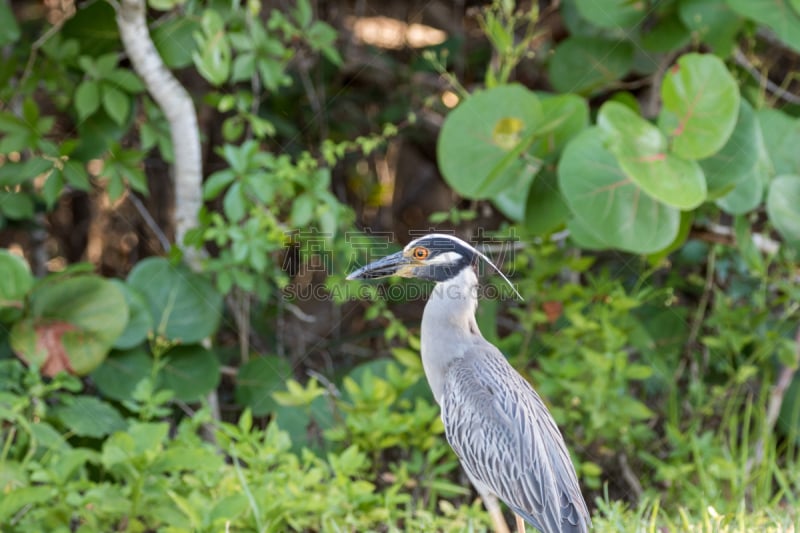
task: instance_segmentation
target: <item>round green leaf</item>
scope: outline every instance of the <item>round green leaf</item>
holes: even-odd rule
[[[632,44],[628,41],[613,40],[600,37],[584,36],[571,36],[559,43],[549,62],[548,71],[550,82],[557,91],[565,93],[574,92],[588,94],[607,87],[627,74],[633,65],[634,49]]]
[[[617,102],[609,101],[601,107],[597,121],[607,146],[615,156],[625,174],[650,196],[670,206],[682,209],[694,209],[706,199],[706,183],[701,167],[694,161],[686,161],[667,152],[667,141],[658,129],[626,106]]]
[[[800,248],[800,175],[781,175],[771,181],[767,198],[766,207],[769,218],[786,242],[795,247]]]
[[[24,298],[31,288],[34,280],[26,261],[18,256],[4,249],[0,250],[0,308],[7,307],[21,307],[23,303]]]
[[[527,174],[521,173],[501,191],[491,198],[492,202],[501,213],[510,219],[516,222],[523,220],[524,216],[526,200],[531,186],[531,179]]]
[[[765,108],[758,111],[757,115],[767,152],[772,165],[772,175],[781,174],[800,174],[800,149],[798,149],[798,139],[800,139],[800,120],[775,109]]]
[[[774,31],[781,40],[796,51],[800,52],[800,13],[791,7],[790,2],[795,0],[727,0],[729,7],[740,14],[767,26]]]
[[[535,94],[519,85],[506,85],[473,94],[446,117],[438,142],[437,153],[438,164],[445,180],[458,194],[470,198],[491,198],[521,179],[530,182],[539,168],[523,157],[523,152],[529,148],[541,123],[542,116],[540,103]]]
[[[589,107],[585,98],[572,94],[564,94],[536,93],[540,97],[542,113],[542,126],[530,152],[540,159],[555,159],[561,152],[568,141],[577,135],[589,125]]]
[[[166,259],[154,257],[139,261],[128,276],[128,283],[144,296],[149,306],[154,321],[155,333],[175,342],[190,343],[197,342],[213,334],[218,328],[222,306],[222,297],[205,277],[192,272],[187,267],[171,265]]]
[[[691,34],[679,17],[677,13],[674,12],[659,18],[655,25],[649,28],[643,35],[641,39],[641,43],[644,49],[648,51],[667,53],[673,50],[680,50],[691,42]]]
[[[143,295],[137,290],[119,280],[111,280],[124,294],[129,310],[129,317],[126,328],[122,334],[114,343],[114,348],[123,350],[135,347],[144,341],[153,327],[153,319],[150,313],[150,309]]]
[[[692,33],[695,41],[707,43],[719,57],[727,57],[735,44],[737,35],[744,21],[728,7],[726,0],[682,0],[678,5],[678,13],[683,23]]]
[[[64,369],[81,376],[89,373],[103,361],[114,342],[123,331],[128,319],[128,310],[123,293],[109,281],[92,275],[65,279],[61,278],[41,284],[31,293],[25,318],[14,325],[11,332],[11,345],[15,352],[23,359],[39,366],[45,375],[54,375]]]
[[[598,244],[605,242],[616,248],[636,253],[653,253],[669,245],[679,232],[680,212],[663,204],[645,194],[639,186],[623,172],[612,154],[603,145],[602,132],[597,128],[590,128],[569,143],[562,157],[558,173],[561,191],[578,225]]]
[[[539,173],[534,180],[527,199],[524,223],[525,228],[532,234],[539,235],[550,233],[566,222],[569,216],[569,210],[559,189],[557,176],[554,172],[545,170]]]
[[[238,403],[251,409],[254,415],[261,416],[275,411],[279,406],[272,396],[274,392],[284,390],[286,380],[292,376],[291,367],[284,359],[272,356],[253,358],[240,367],[237,375],[235,396]]]
[[[737,183],[748,176],[758,161],[759,153],[759,146],[762,142],[760,129],[755,113],[747,100],[741,99],[737,123],[725,146],[713,155],[699,162],[706,178],[709,197],[713,199],[725,195],[733,189]]]
[[[75,435],[96,438],[103,437],[117,431],[125,430],[127,424],[117,410],[107,403],[92,396],[77,396],[69,399],[67,404],[56,408],[54,412],[56,418]]]
[[[213,352],[199,345],[186,345],[173,348],[164,355],[165,364],[158,375],[158,388],[174,391],[174,399],[186,402],[199,401],[204,396],[216,388],[219,383],[221,377],[219,361]]]
[[[678,156],[688,159],[703,159],[715,153],[723,147],[731,135],[736,124],[740,98],[738,85],[721,60],[717,56],[692,53],[682,56],[668,72],[664,78],[661,89],[663,105],[659,119],[659,126],[670,138],[672,151]]]
[[[93,382],[104,396],[116,400],[123,401],[133,399],[133,394],[137,386],[142,380],[152,375],[153,359],[142,347],[133,350],[123,351],[112,351],[99,367],[91,375]]]
[[[600,250],[614,248],[614,246],[593,233],[587,224],[576,218],[572,218],[567,221],[567,228],[571,240],[578,246],[584,249],[591,250]]]
[[[613,29],[623,29],[633,27],[643,22],[647,14],[647,3],[642,1],[620,0],[576,0],[576,5],[582,17],[596,26]]]
[[[717,205],[726,212],[735,215],[740,215],[748,212],[758,207],[761,202],[764,191],[764,186],[766,179],[764,173],[758,170],[758,164],[746,177],[737,183],[732,191],[716,201]]]

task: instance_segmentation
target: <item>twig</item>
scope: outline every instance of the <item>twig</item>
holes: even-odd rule
[[[772,434],[775,425],[779,416],[786,392],[791,383],[800,363],[800,327],[798,327],[795,339],[796,343],[796,347],[794,364],[789,366],[783,365],[771,390],[769,400],[766,411],[766,421],[762,432],[755,444],[754,454],[747,463],[746,468],[747,475],[762,462],[765,454],[766,436]]]
[[[788,91],[783,87],[773,82],[754,65],[748,59],[740,49],[736,48],[733,53],[734,61],[745,70],[766,90],[778,98],[790,103],[800,105],[800,97]]]
[[[130,192],[127,196],[128,199],[135,208],[145,223],[157,238],[164,251],[169,251],[171,245],[168,239],[155,220],[141,201],[134,193]]]
[[[635,499],[636,501],[640,500],[643,493],[643,490],[641,484],[628,463],[627,457],[625,453],[620,453],[618,456],[618,461],[623,477],[635,495]]]
[[[703,291],[691,324],[690,331],[686,343],[686,349],[687,353],[695,343],[701,329],[703,321],[710,299],[713,286],[715,270],[716,252],[712,247],[707,260],[706,275]]]
[[[312,369],[308,369],[306,374],[313,378],[314,378],[325,386],[325,387],[331,395],[336,398],[341,398],[341,394],[337,387],[326,377],[320,373]]]

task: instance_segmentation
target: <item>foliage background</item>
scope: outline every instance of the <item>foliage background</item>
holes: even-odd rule
[[[488,298],[479,307],[478,323],[546,400],[564,433],[599,530],[787,530],[797,523],[800,426],[799,334],[800,147],[800,3],[790,0],[562,0],[558,2],[241,2],[149,0],[145,19],[156,50],[194,102],[202,152],[202,190],[173,169],[192,139],[170,137],[174,113],[160,108],[135,70],[120,37],[118,16],[137,1],[0,2],[0,222],[0,521],[3,531],[485,530],[489,520],[449,449],[419,361],[418,325],[427,285],[413,283],[345,284],[346,272],[432,229],[451,231],[487,247],[526,299]],[[204,203],[187,214],[182,209],[187,194]]]

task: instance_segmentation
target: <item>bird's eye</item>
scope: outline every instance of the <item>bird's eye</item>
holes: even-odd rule
[[[422,260],[426,259],[429,255],[429,250],[424,247],[421,246],[414,248],[412,252],[413,258],[418,260]]]

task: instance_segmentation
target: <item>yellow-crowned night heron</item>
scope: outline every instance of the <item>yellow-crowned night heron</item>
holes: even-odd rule
[[[481,335],[475,319],[478,282],[476,267],[483,260],[509,281],[486,256],[462,240],[446,234],[431,234],[412,241],[401,251],[378,260],[350,274],[347,279],[373,279],[395,275],[436,281],[423,313],[421,328],[421,355],[424,369],[435,399],[440,406],[447,439],[459,458],[466,473],[482,496],[493,495],[505,502],[517,515],[517,528],[525,530],[520,517],[545,533],[568,532],[586,532],[591,522],[565,442],[554,420],[539,396],[525,379],[513,369],[501,352]]]

